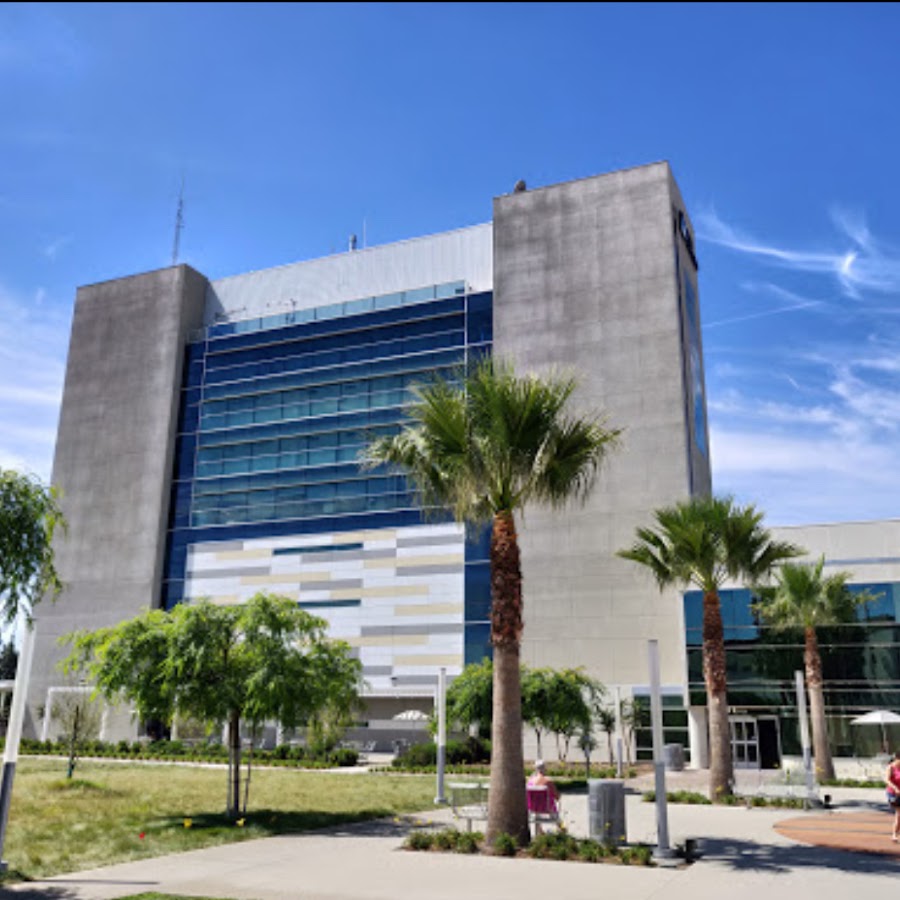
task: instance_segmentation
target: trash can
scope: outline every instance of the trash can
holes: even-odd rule
[[[627,838],[625,808],[624,782],[620,780],[602,779],[590,779],[589,784],[589,835],[593,839],[612,849],[626,842]]]
[[[678,743],[670,743],[663,746],[663,757],[666,770],[670,772],[680,772],[684,770],[685,761],[684,746]]]

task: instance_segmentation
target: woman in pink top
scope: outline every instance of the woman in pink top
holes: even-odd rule
[[[893,760],[887,769],[886,778],[887,800],[894,812],[894,820],[892,834],[892,840],[896,842],[900,841],[900,751],[896,752]]]

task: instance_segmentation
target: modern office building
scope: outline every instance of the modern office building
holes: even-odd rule
[[[54,667],[62,654],[56,638],[73,630],[112,624],[147,609],[207,596],[219,604],[239,603],[261,590],[279,592],[328,620],[331,634],[349,641],[364,664],[367,721],[376,723],[410,707],[430,708],[440,667],[452,676],[489,653],[487,534],[471,533],[435,511],[422,512],[403,476],[359,466],[366,441],[399,428],[413,385],[487,352],[514,362],[519,371],[567,370],[578,376],[577,409],[603,412],[625,433],[587,504],[561,513],[531,508],[519,523],[525,591],[524,662],[536,666],[580,666],[626,697],[647,695],[647,639],[660,640],[667,740],[690,745],[695,765],[705,759],[705,696],[702,676],[700,595],[658,590],[647,574],[615,556],[659,506],[711,490],[695,253],[690,218],[666,163],[659,164],[497,197],[492,223],[212,281],[183,265],[78,289],[53,477],[61,489],[70,532],[57,551],[65,592],[57,604],[37,608],[37,653],[30,697],[33,732],[41,733],[35,714],[53,688],[72,688]],[[846,754],[873,749],[880,734],[849,726],[852,715],[876,707],[900,709],[900,521],[776,529],[778,535],[826,557],[827,571],[851,570],[854,587],[874,594],[855,623],[821,635],[827,702],[835,751]],[[742,765],[770,765],[799,749],[793,674],[803,663],[799,637],[775,633],[754,619],[748,590],[735,586],[722,594],[736,760]],[[107,737],[133,733],[137,725],[123,715],[106,721]],[[649,731],[637,731],[638,751],[648,751]]]
[[[530,508],[520,521],[525,607],[524,661],[532,666],[580,666],[625,697],[647,695],[647,639],[659,639],[667,740],[690,745],[694,765],[705,761],[705,700],[700,657],[700,596],[658,590],[646,572],[615,556],[659,506],[711,490],[695,251],[690,219],[666,162],[497,197],[492,223],[211,281],[185,264],[78,289],[53,476],[70,526],[56,553],[65,591],[57,604],[38,606],[36,659],[29,699],[32,733],[42,733],[36,714],[54,688],[73,689],[57,669],[59,636],[203,596],[221,604],[239,603],[262,589],[288,595],[329,622],[330,633],[351,643],[364,665],[366,718],[373,725],[411,707],[429,709],[441,666],[452,676],[489,653],[487,535],[468,532],[437,511],[422,511],[402,475],[360,467],[360,454],[369,439],[400,428],[413,385],[488,352],[514,363],[518,371],[569,371],[578,377],[577,409],[603,412],[624,435],[587,504],[561,513]],[[850,726],[852,715],[877,707],[900,709],[900,521],[776,529],[777,534],[825,557],[828,571],[851,570],[854,587],[874,594],[855,623],[821,635],[827,702],[835,751],[846,754],[874,749],[880,735]],[[736,586],[722,592],[735,757],[739,765],[770,765],[799,749],[793,674],[803,663],[799,637],[775,633],[753,618],[749,591]],[[124,712],[105,721],[106,737],[134,734],[137,726]],[[649,730],[637,730],[638,752],[648,752]]]
[[[487,541],[445,517],[423,514],[402,475],[360,468],[359,454],[370,437],[398,429],[414,384],[486,352],[512,361],[520,371],[569,370],[579,379],[575,408],[602,412],[625,433],[588,503],[563,514],[533,509],[520,522],[525,592],[524,661],[539,666],[582,666],[609,685],[646,686],[646,639],[660,639],[663,681],[670,696],[685,699],[687,660],[681,599],[675,591],[661,594],[615,554],[657,507],[710,489],[696,260],[690,220],[666,162],[496,197],[492,223],[211,281],[186,264],[80,288],[77,294],[53,477],[61,489],[70,530],[56,557],[66,590],[57,604],[39,607],[30,710],[45,702],[48,688],[65,684],[56,667],[61,634],[115,623],[142,610],[205,596],[220,604],[238,603],[260,590],[282,593],[329,621],[331,634],[349,640],[363,662],[369,720],[385,719],[412,705],[430,705],[440,666],[452,675],[489,652]],[[134,725],[107,722],[109,736]]]

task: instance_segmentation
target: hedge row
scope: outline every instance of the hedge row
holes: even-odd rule
[[[164,740],[148,742],[122,740],[118,742],[86,741],[79,749],[79,755],[87,757],[168,761],[227,762],[228,750],[223,744],[188,745],[178,740]],[[341,767],[356,766],[359,756],[358,752],[347,747],[321,752],[315,752],[309,748],[289,745],[281,745],[271,750],[253,750],[253,762],[262,766],[291,766],[308,768]],[[39,755],[68,755],[69,747],[65,741],[42,741],[23,739],[20,746],[22,754]]]

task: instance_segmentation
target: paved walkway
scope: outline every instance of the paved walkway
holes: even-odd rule
[[[776,823],[775,828],[778,833],[795,841],[822,847],[888,855],[900,858],[900,843],[892,842],[890,834],[893,818],[891,813],[873,811],[850,813],[814,814],[787,819]]]
[[[838,812],[798,814],[781,810],[688,806],[669,806],[669,822],[673,843],[700,837],[704,856],[692,866],[677,868],[643,868],[402,851],[400,845],[414,818],[375,822],[318,833],[265,839],[113,866],[8,889],[11,900],[111,900],[147,891],[246,900],[547,900],[595,900],[599,896],[637,900],[733,900],[791,900],[815,895],[816,900],[840,900],[864,895],[867,900],[896,900],[900,877],[900,860],[894,857],[797,844],[783,829],[785,824],[827,820],[835,834],[851,833],[850,823],[866,815],[888,835],[891,817],[883,808],[881,791],[834,790]],[[655,841],[655,808],[632,793],[626,801],[629,841]],[[587,797],[583,795],[565,795],[563,812],[568,826],[574,834],[587,834]],[[448,809],[423,813],[421,818],[440,826],[451,820]]]

